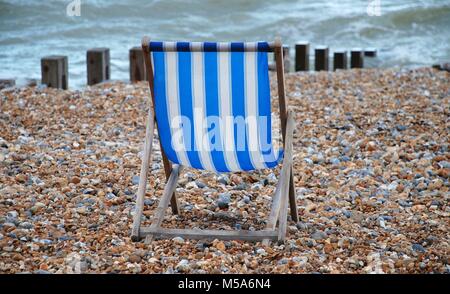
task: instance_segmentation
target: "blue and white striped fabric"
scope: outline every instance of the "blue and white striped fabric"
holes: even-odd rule
[[[270,45],[266,42],[252,43],[224,43],[150,42],[149,47],[152,52],[154,75],[155,113],[162,146],[169,160],[181,165],[218,172],[243,171],[275,167],[282,158],[282,152],[275,152],[272,142],[270,91],[267,54]]]

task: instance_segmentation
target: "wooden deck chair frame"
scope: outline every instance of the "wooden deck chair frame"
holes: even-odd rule
[[[156,121],[154,107],[154,80],[149,45],[150,39],[145,36],[142,40],[142,46],[150,90],[151,100],[147,118],[144,148],[144,155],[142,159],[135,211],[131,237],[134,242],[146,237],[145,243],[149,243],[155,238],[172,238],[178,236],[189,239],[212,239],[258,241],[262,241],[266,246],[272,241],[284,242],[286,236],[288,209],[289,202],[291,217],[294,222],[298,222],[298,216],[293,178],[292,157],[294,122],[293,113],[287,109],[285,94],[284,67],[282,44],[279,38],[269,43],[270,49],[275,55],[279,109],[284,149],[284,156],[278,183],[274,194],[269,217],[265,229],[257,231],[237,230],[211,230],[189,229],[169,229],[160,227],[170,202],[173,214],[180,214],[175,190],[182,166],[170,162],[164,153],[161,143],[160,144],[164,168],[167,181],[163,194],[156,209],[150,227],[141,227],[141,219],[143,211],[145,193],[152,153],[152,146]]]

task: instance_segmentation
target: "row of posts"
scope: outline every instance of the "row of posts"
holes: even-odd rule
[[[54,55],[41,58],[41,70],[42,84],[45,84],[49,87],[55,88],[68,89],[68,60],[67,56]],[[110,52],[109,48],[93,48],[88,50],[86,55],[87,73],[87,85],[94,85],[105,81],[110,80]],[[147,80],[144,63],[144,55],[141,47],[134,47],[129,51],[130,71],[130,78],[131,82]]]
[[[333,52],[333,70],[352,68],[364,68],[364,57],[375,57],[378,51],[374,48],[365,49],[359,48],[355,48],[350,50],[350,64],[348,61],[348,51],[344,50],[337,50]],[[299,42],[295,44],[295,71],[309,71],[313,68],[310,67],[310,46],[309,42]],[[326,46],[316,46],[314,49],[314,71],[330,71],[330,49]],[[290,61],[289,54],[290,50],[289,46],[284,46],[283,50],[285,61],[284,68],[288,71],[290,67]]]
[[[68,89],[68,60],[67,56],[52,55],[41,58],[41,69],[42,83],[54,88]],[[87,85],[93,85],[106,81],[110,79],[110,50],[107,48],[94,48],[88,50],[86,55],[87,65]],[[134,47],[129,51],[130,71],[130,81],[133,82],[147,80],[145,69],[143,52],[141,47]],[[295,45],[295,71],[310,71],[310,44],[307,42],[300,42]],[[314,70],[319,71],[328,71],[330,67],[329,64],[329,48],[325,46],[317,46],[314,50]],[[376,49],[367,50],[357,49],[350,50],[350,68],[363,68],[364,64],[364,56],[376,56]],[[348,68],[348,55],[347,51],[335,51],[333,57],[333,70]],[[283,47],[284,54],[285,70],[289,71],[290,66],[289,49],[288,45]]]

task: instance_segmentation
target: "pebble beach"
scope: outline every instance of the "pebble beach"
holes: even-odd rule
[[[273,243],[269,246],[244,241],[186,240],[179,237],[167,240],[156,240],[149,244],[131,241],[130,234],[138,183],[149,97],[147,83],[110,82],[80,90],[57,90],[40,86],[4,89],[0,93],[0,273],[450,273],[450,218],[449,193],[450,155],[449,149],[450,73],[429,68],[411,69],[358,69],[333,72],[291,73],[286,76],[286,92],[289,105],[297,117],[294,138],[294,177],[300,220],[297,224],[289,219],[287,241],[283,244]],[[181,175],[177,190],[182,214],[174,215],[168,210],[162,227],[255,230],[264,228],[280,168],[272,170],[262,170],[249,173],[218,174],[186,168]],[[165,179],[158,143],[155,139],[153,160],[144,209],[144,225],[149,224],[164,189]],[[276,84],[272,88],[273,110],[278,112]]]

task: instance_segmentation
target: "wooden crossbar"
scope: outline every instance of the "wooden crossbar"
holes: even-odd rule
[[[238,230],[233,231],[231,230],[212,230],[204,229],[206,230],[194,229],[174,229],[160,228],[142,227],[140,233],[143,236],[151,235],[155,238],[167,238],[182,237],[188,239],[209,239],[232,240],[257,241],[260,241],[265,239],[276,240],[278,236],[278,232],[274,230],[262,230],[258,231]]]

